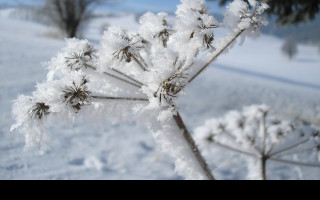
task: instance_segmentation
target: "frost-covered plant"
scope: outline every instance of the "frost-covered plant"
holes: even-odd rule
[[[151,128],[156,139],[164,150],[174,157],[176,166],[176,171],[188,179],[214,179],[210,169],[201,155],[179,113],[175,99],[182,95],[185,87],[189,84],[220,55],[232,46],[240,34],[244,38],[257,32],[260,25],[268,23],[259,16],[268,8],[267,4],[261,3],[254,0],[250,0],[248,4],[241,0],[236,0],[228,6],[223,24],[218,23],[214,17],[209,14],[209,10],[205,5],[205,0],[182,0],[176,11],[176,20],[172,25],[168,22],[166,13],[153,14],[149,12],[140,18],[141,25],[138,32],[129,32],[123,29],[115,27],[110,27],[105,31],[99,46],[92,45],[86,40],[70,39],[66,41],[67,45],[48,64],[49,71],[47,80],[37,85],[37,90],[29,97],[21,95],[16,101],[13,107],[13,114],[16,120],[11,130],[19,129],[25,134],[27,147],[40,142],[41,150],[45,150],[48,136],[45,131],[45,126],[56,125],[57,121],[71,123],[80,117],[86,120],[103,121],[107,119],[118,121],[124,118],[129,119],[130,116]],[[230,31],[226,36],[215,41],[214,30],[223,26],[229,27]]]
[[[210,151],[216,148],[221,148],[243,155],[247,158],[248,163],[249,178],[260,178],[264,180],[267,178],[267,161],[273,161],[296,166],[316,167],[320,168],[320,132],[319,128],[293,120],[281,120],[275,117],[269,115],[269,108],[264,105],[252,105],[243,109],[242,112],[232,111],[220,118],[215,118],[207,120],[203,126],[196,128],[195,133],[196,140],[208,158],[210,157]]]

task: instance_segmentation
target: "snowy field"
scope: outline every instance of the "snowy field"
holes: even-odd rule
[[[48,37],[51,28],[33,22],[10,19],[8,10],[0,10],[0,114],[0,179],[120,179],[183,179],[175,174],[173,162],[169,156],[161,153],[148,129],[135,123],[125,121],[120,124],[113,124],[106,122],[105,126],[96,126],[79,121],[72,127],[53,127],[51,131],[51,150],[43,156],[37,155],[37,147],[24,151],[24,136],[16,132],[10,132],[10,127],[14,122],[11,115],[12,102],[20,94],[30,95],[34,89],[36,83],[46,79],[46,70],[41,63],[47,62],[65,45],[64,41],[56,38]],[[282,55],[281,50],[282,41],[274,37],[263,35],[258,38],[248,40],[241,46],[236,46],[227,54],[222,56],[206,71],[186,89],[186,95],[181,97],[178,103],[183,118],[191,131],[203,124],[206,119],[223,115],[229,110],[240,109],[244,106],[264,103],[271,107],[272,113],[285,118],[295,118],[318,125],[320,125],[320,56],[316,47],[300,45],[298,55],[291,61]],[[208,158],[212,170],[217,179],[245,179],[247,171],[243,161],[238,155],[226,154],[218,151],[214,158]],[[96,18],[90,22],[84,32],[84,37],[97,44],[100,40],[103,24],[121,26],[130,30],[135,30],[139,27],[134,14],[121,13],[115,18],[110,17]],[[278,164],[270,163],[271,172],[267,178],[274,179],[320,179],[320,170],[316,168],[299,168]],[[222,31],[216,34],[217,38],[223,35]]]

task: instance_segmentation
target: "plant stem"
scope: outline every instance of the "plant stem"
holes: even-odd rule
[[[218,57],[235,41],[246,29],[242,29],[244,30],[241,30],[236,34],[235,35],[224,47],[219,50],[217,50],[217,51],[211,59],[191,78],[188,82],[190,83],[203,71],[214,62],[217,58]]]
[[[123,78],[121,78],[117,76],[107,72],[104,72],[102,73],[116,79],[129,84],[136,87],[141,88],[141,86],[142,84],[136,80],[125,74],[117,70],[113,69],[110,69],[113,71],[121,75],[126,77],[135,82],[136,83],[133,83]],[[85,64],[86,68],[89,68],[96,71],[97,69],[97,68],[88,64]]]
[[[204,158],[201,154],[196,144],[188,130],[181,117],[179,113],[176,114],[178,115],[174,115],[174,118],[179,128],[183,130],[183,134],[184,138],[191,150],[194,156],[195,156],[203,171],[206,175],[209,180],[215,180],[215,179]]]
[[[103,100],[119,100],[134,101],[143,101],[147,102],[150,100],[148,99],[143,98],[139,98],[123,97],[115,97],[99,96],[91,96],[91,98]]]
[[[146,62],[140,54],[139,52],[138,56],[142,63],[145,67],[147,69],[148,68],[148,64]]]
[[[253,157],[254,158],[256,159],[260,157],[260,162],[261,178],[262,180],[266,180],[266,164],[269,157],[265,155],[259,155],[249,152],[238,149],[215,141],[214,144],[221,147],[232,151],[238,153]]]
[[[138,60],[139,59],[134,56],[132,56],[136,63],[140,66],[143,71],[147,71],[148,70],[144,67],[146,66],[142,66],[144,65]]]
[[[310,167],[320,168],[320,164],[314,163],[306,163],[295,161],[281,159],[275,158],[269,158],[270,160],[283,163],[288,164],[301,166]]]
[[[143,84],[142,83],[135,79],[120,71],[112,68],[111,70],[127,78],[131,80],[137,84],[140,85],[140,88]]]
[[[249,156],[256,158],[259,156],[261,156],[254,153],[249,152],[235,148],[224,144],[220,143],[216,141],[213,144],[229,150],[234,152],[237,153],[243,154]]]
[[[315,147],[309,147],[311,148],[307,148],[300,150],[292,151],[288,152],[280,153],[280,156],[289,155],[297,154],[305,152],[311,151],[315,149]]]
[[[262,154],[265,155],[266,153],[266,131],[267,133],[266,124],[266,119],[267,113],[263,113],[262,120],[262,128],[261,126],[262,130]]]
[[[131,82],[117,76],[107,72],[102,72],[105,74],[116,79],[129,84],[136,87],[141,88],[141,86],[137,84]]]
[[[261,164],[260,162],[261,166],[261,179],[263,180],[267,180],[266,177],[267,179],[266,174],[266,167],[267,159],[268,159],[267,157],[263,155],[260,160]]]
[[[311,139],[309,138],[306,139],[301,141],[290,146],[275,152],[269,155],[269,157],[272,157],[277,155],[283,152],[294,148],[307,142]]]

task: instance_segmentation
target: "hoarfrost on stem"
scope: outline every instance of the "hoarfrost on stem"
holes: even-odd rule
[[[47,64],[49,69],[47,80],[37,85],[37,89],[30,97],[20,96],[14,104],[13,114],[17,122],[12,126],[12,130],[19,129],[24,133],[27,139],[27,145],[32,145],[40,142],[46,126],[54,125],[59,120],[70,124],[80,117],[92,121],[109,119],[117,121],[135,115],[135,119],[146,124],[162,138],[169,137],[173,138],[179,128],[184,133],[167,145],[163,145],[175,159],[177,172],[189,178],[206,178],[213,179],[211,172],[197,148],[178,111],[179,109],[175,103],[175,99],[184,94],[184,88],[189,84],[223,52],[230,47],[239,36],[247,31],[256,32],[261,24],[266,24],[260,15],[267,8],[267,4],[261,4],[254,0],[250,0],[250,5],[241,0],[236,0],[228,6],[228,10],[223,24],[217,22],[215,18],[209,14],[209,9],[205,5],[205,0],[182,0],[176,11],[176,20],[173,24],[168,23],[166,13],[155,14],[148,12],[140,18],[141,25],[138,32],[130,32],[117,27],[110,27],[104,33],[99,46],[91,45],[87,40],[71,39],[66,39],[66,46]],[[227,26],[231,28],[227,36],[215,42],[214,29],[222,26]],[[166,138],[158,141],[168,141]]]

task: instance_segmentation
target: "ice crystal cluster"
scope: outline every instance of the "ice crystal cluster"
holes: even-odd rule
[[[119,27],[110,27],[104,33],[99,45],[90,44],[87,40],[71,39],[66,39],[66,46],[48,64],[49,73],[46,80],[38,84],[34,93],[30,96],[21,95],[15,102],[13,108],[13,113],[16,123],[12,126],[12,130],[18,129],[25,134],[27,146],[39,143],[45,148],[47,136],[46,127],[53,125],[60,121],[69,124],[80,118],[93,121],[120,120],[134,115],[137,121],[141,121],[151,127],[157,137],[166,137],[163,130],[173,130],[171,126],[175,126],[172,122],[173,117],[178,115],[178,108],[174,101],[182,94],[185,87],[216,59],[219,55],[227,50],[239,36],[245,37],[257,32],[260,25],[265,25],[266,21],[260,16],[268,5],[254,0],[250,0],[248,4],[241,0],[236,0],[228,6],[223,23],[219,23],[214,17],[210,15],[205,0],[181,0],[181,4],[177,8],[175,22],[168,23],[166,12],[156,14],[149,12],[143,15],[140,20],[141,26],[137,32],[129,32]],[[214,30],[221,27],[226,27],[230,29],[230,33],[222,38],[215,38]],[[182,152],[171,152],[172,155],[181,156]],[[161,141],[172,141],[162,138]]]
[[[217,148],[224,149],[224,152],[234,153],[244,156],[249,163],[248,174],[248,178],[261,179],[260,173],[262,166],[260,160],[269,161],[267,160],[289,165],[311,167],[320,167],[320,129],[314,126],[302,123],[296,120],[283,120],[269,114],[269,108],[265,105],[253,105],[243,108],[243,111],[231,111],[221,118],[214,118],[207,120],[203,126],[196,128],[195,133],[195,139],[203,150],[206,157],[209,159],[212,152]],[[226,153],[225,156],[229,155]]]

